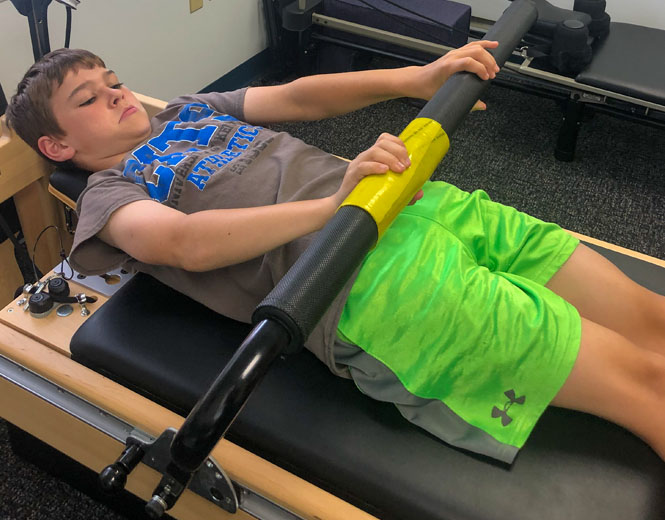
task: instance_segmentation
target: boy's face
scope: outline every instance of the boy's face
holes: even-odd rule
[[[146,111],[130,90],[120,83],[114,71],[99,67],[91,69],[82,68],[68,72],[62,84],[54,93],[51,99],[51,107],[54,115],[65,135],[57,138],[51,137],[58,144],[51,149],[52,154],[64,154],[64,159],[47,155],[56,160],[72,159],[77,165],[93,171],[110,167],[119,162],[125,154],[150,135],[150,122]]]

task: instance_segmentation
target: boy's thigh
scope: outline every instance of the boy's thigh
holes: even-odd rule
[[[492,201],[484,191],[479,190],[469,193],[443,182],[433,182],[426,185],[424,198],[414,205],[405,209],[403,213],[432,219],[455,235],[479,264],[494,272],[514,273],[544,285],[568,259],[580,242],[556,224],[545,222],[508,206]]]
[[[665,392],[665,357],[661,354],[641,348],[620,334],[588,319],[582,319],[582,338],[579,354],[570,375],[553,401],[552,405],[578,410],[600,416],[627,428],[642,438],[654,448],[661,457],[665,458],[665,437],[663,433],[663,403]]]
[[[628,338],[640,347],[649,349],[662,354],[665,353],[665,297],[655,293],[638,284],[601,254],[582,244],[556,274],[548,282],[547,287],[561,296],[574,305],[583,317],[619,333]]]
[[[479,265],[457,237],[432,220],[411,214],[397,221],[378,246],[365,260],[347,300],[339,327],[343,336],[390,368],[410,392],[425,399],[439,399],[471,425],[489,433],[503,443],[521,446],[537,420],[566,379],[577,354],[580,332],[580,316],[570,304],[540,284],[511,273],[494,273]],[[495,406],[504,407],[510,389],[517,397],[526,396],[525,404],[515,407],[510,426],[503,426],[500,419],[492,415]]]

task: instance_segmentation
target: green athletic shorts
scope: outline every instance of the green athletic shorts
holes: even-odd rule
[[[338,327],[339,339],[335,354],[338,363],[347,365],[360,389],[374,398],[395,402],[406,417],[453,445],[511,462],[570,373],[577,356],[581,335],[581,319],[576,309],[544,286],[576,249],[578,240],[554,224],[546,223],[491,200],[484,191],[468,193],[441,181],[425,185],[423,199],[403,210],[362,265],[345,306]],[[395,394],[396,381],[405,395]]]

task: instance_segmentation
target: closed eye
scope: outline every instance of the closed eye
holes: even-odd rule
[[[81,107],[90,105],[95,102],[97,96],[93,96],[88,99],[79,105]],[[118,90],[125,84],[121,82],[120,82],[110,86],[110,88]]]

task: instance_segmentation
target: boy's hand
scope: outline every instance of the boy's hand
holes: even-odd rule
[[[402,174],[411,164],[406,146],[400,138],[387,133],[382,133],[373,146],[361,153],[349,164],[339,190],[331,197],[336,209],[340,205],[363,178],[369,175],[383,174],[389,171]],[[422,192],[418,192],[409,204],[414,203],[422,197]]]
[[[456,72],[465,71],[474,73],[483,80],[494,79],[499,68],[494,58],[487,50],[498,47],[499,42],[482,40],[473,42],[451,51],[435,61],[421,67],[418,74],[412,79],[417,82],[414,86],[418,93],[418,97],[429,100],[443,84]],[[484,103],[478,101],[473,110],[481,110],[485,109]]]

